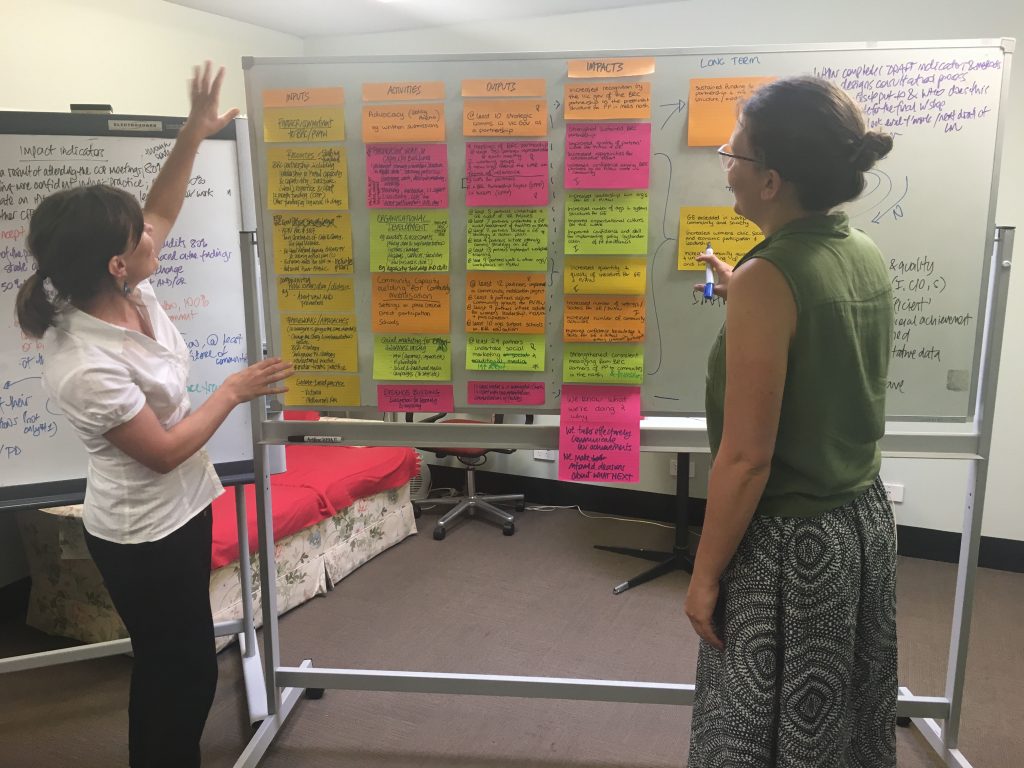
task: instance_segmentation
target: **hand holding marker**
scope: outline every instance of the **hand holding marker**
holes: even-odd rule
[[[705,282],[703,290],[703,298],[710,299],[714,297],[714,271],[710,261],[705,262]],[[704,253],[706,257],[713,257],[714,253],[710,242],[709,242]]]

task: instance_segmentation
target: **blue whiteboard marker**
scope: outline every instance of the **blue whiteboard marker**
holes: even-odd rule
[[[703,297],[709,299],[714,297],[714,272],[710,263],[705,263],[705,283],[703,291]],[[705,251],[705,256],[710,257],[714,255],[712,247],[709,241]]]

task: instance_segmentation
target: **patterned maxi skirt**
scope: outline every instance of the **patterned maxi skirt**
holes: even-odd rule
[[[724,653],[700,642],[688,768],[894,768],[897,685],[897,651],[895,621],[895,528],[892,510],[880,478],[854,501],[811,519],[755,517],[722,579],[721,600],[717,614],[726,647]]]

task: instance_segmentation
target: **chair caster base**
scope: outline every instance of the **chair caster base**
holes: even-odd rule
[[[433,529],[433,539],[437,541],[445,540],[446,533],[446,529],[442,527],[438,526]]]
[[[503,525],[502,530],[503,534],[507,536],[512,536],[515,532],[515,523],[508,523]]]

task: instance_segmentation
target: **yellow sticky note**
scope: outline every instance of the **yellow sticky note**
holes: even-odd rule
[[[446,272],[449,268],[449,229],[448,212],[444,210],[375,210],[370,213],[370,272]]]
[[[275,270],[278,274],[290,274],[326,273],[332,274],[353,272],[352,235],[350,214],[346,212],[336,213],[304,214],[276,213],[272,215],[273,229],[273,246]]]
[[[356,323],[354,315],[317,313],[313,314],[281,314],[282,357],[291,361],[297,371],[324,371],[353,373],[358,371]]]
[[[415,333],[446,334],[450,332],[450,287],[448,274],[376,273],[372,276],[372,328],[375,333]]]
[[[425,103],[423,104],[396,104],[364,106],[362,112],[362,134],[364,143],[395,142],[443,142],[445,138],[445,116],[444,103]]]
[[[449,337],[445,336],[407,335],[374,335],[373,378],[379,380],[430,380],[449,381],[451,377],[451,353]]]
[[[268,143],[273,142],[310,142],[341,141],[345,139],[344,110],[340,107],[323,106],[319,107],[281,107],[264,109],[264,141]]]
[[[718,147],[729,141],[738,116],[738,102],[747,98],[760,86],[775,79],[771,77],[737,77],[733,78],[694,78],[690,80],[688,116],[688,145]]]
[[[471,370],[531,371],[537,372],[545,370],[545,338],[543,334],[468,334],[466,340],[466,369]]]
[[[651,57],[627,57],[623,58],[611,58],[570,60],[568,64],[568,77],[573,78],[600,78],[629,77],[653,74],[655,70],[655,59]]]
[[[546,137],[548,128],[547,105],[543,99],[465,99],[463,106],[463,134],[467,137],[501,136],[516,137]]]
[[[602,383],[613,384],[642,384],[644,372],[643,347],[638,344],[566,344],[563,348],[563,381],[568,382]]]
[[[546,291],[546,274],[527,272],[469,272],[466,276],[466,331],[480,333],[510,333],[543,334],[545,323]]]
[[[682,270],[704,270],[704,265],[696,260],[696,256],[703,255],[709,243],[716,256],[733,266],[752,248],[764,239],[760,229],[746,218],[738,214],[729,206],[692,206],[680,208],[677,269]]]
[[[354,280],[350,277],[300,276],[290,277],[285,276],[277,278],[278,292],[278,311],[305,311],[354,312]]]
[[[310,209],[315,210],[348,209],[347,159],[343,148],[339,146],[313,147],[289,147],[273,146],[267,148],[268,198],[268,208],[272,210],[293,209]]]
[[[566,295],[581,294],[644,295],[646,291],[646,257],[566,257],[564,271],[564,291]]]
[[[546,208],[489,208],[468,208],[466,262],[468,270],[527,271],[546,271],[548,267],[548,216]]]
[[[645,299],[641,296],[605,296],[567,295],[564,299],[563,324],[563,341],[568,342],[639,342],[645,339]]]
[[[648,191],[618,192],[571,192],[567,194],[565,210],[565,255],[588,254],[646,254],[648,250]]]
[[[285,383],[288,389],[284,396],[285,406],[330,407],[349,407],[361,405],[359,376],[353,375],[327,376],[320,375],[296,374],[288,379]]]
[[[651,82],[592,83],[566,83],[565,90],[564,119],[569,120],[651,119]]]

